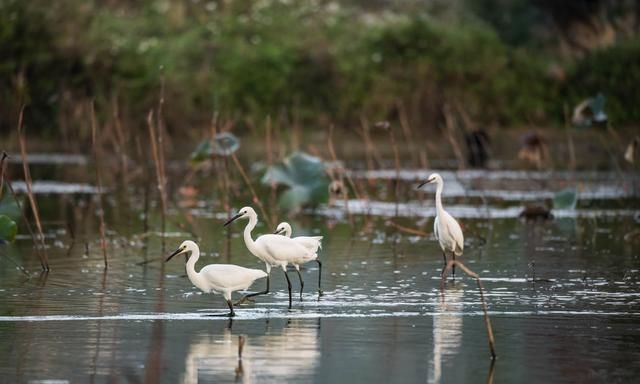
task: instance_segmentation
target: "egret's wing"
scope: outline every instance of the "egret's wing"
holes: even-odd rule
[[[300,244],[314,253],[319,249],[321,249],[321,240],[324,238],[321,236],[299,236],[294,238],[293,239]]]
[[[458,222],[453,217],[449,215],[450,220],[447,220],[446,225],[447,230],[454,243],[454,251],[457,256],[462,255],[464,247],[464,239],[462,230]]]
[[[284,262],[291,262],[295,259],[310,257],[313,253],[303,246],[292,239],[284,236],[272,234],[267,234],[259,237],[255,242],[265,249],[274,260]]]
[[[245,268],[240,266],[229,264],[210,264],[201,269],[200,274],[204,276],[209,283],[215,287],[231,289],[241,286],[248,286],[256,279],[267,276],[265,272],[260,270]]]
[[[438,239],[439,241],[439,236],[438,232],[439,220],[437,215],[434,220],[434,235],[437,241]]]

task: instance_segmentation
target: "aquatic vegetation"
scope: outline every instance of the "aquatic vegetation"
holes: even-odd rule
[[[217,133],[212,139],[206,139],[197,144],[196,148],[194,150],[190,155],[190,160],[192,164],[196,165],[215,156],[220,156],[225,157],[230,156],[236,152],[240,147],[240,139],[230,132]]]
[[[0,243],[7,242],[14,242],[17,232],[17,225],[12,219],[5,215],[0,215]]]
[[[556,193],[553,198],[553,209],[561,209],[574,210],[576,207],[578,199],[578,193],[576,188],[569,187],[571,188],[566,188]]]
[[[269,185],[273,184],[286,186],[287,190],[280,195],[278,202],[279,208],[290,211],[298,210],[305,206],[315,206],[328,200],[328,192],[329,180],[326,174],[326,164],[320,159],[302,152],[295,152],[287,157],[281,162],[273,165],[268,168],[262,179],[262,184]]]

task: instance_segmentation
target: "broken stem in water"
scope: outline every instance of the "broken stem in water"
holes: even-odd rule
[[[40,220],[38,207],[32,189],[32,181],[28,164],[26,145],[26,140],[22,132],[24,105],[20,109],[18,125],[18,135],[22,160],[25,182],[27,189],[27,194],[32,212],[35,219],[38,232],[37,240],[34,238],[38,254],[40,258],[42,268],[45,272],[49,270],[48,258],[44,241],[44,236],[41,222]],[[13,194],[14,190],[10,187]]]
[[[100,223],[100,228],[101,246],[103,253],[103,260],[105,269],[108,268],[106,232],[106,228],[104,218],[104,211],[102,199],[102,185],[100,173],[99,159],[97,141],[97,127],[95,113],[94,102],[92,101],[90,105],[91,113],[92,144],[94,163],[98,193],[97,199],[98,201],[98,216]]]
[[[444,301],[444,283],[448,272],[455,264],[468,275],[476,280],[480,295],[480,297],[484,315],[485,324],[487,332],[490,352],[492,360],[496,358],[495,343],[491,321],[489,317],[486,302],[484,296],[484,289],[478,274],[472,271],[459,261],[450,259],[442,273],[441,288]]]

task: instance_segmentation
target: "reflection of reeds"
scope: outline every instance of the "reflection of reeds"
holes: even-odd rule
[[[49,269],[48,258],[44,241],[44,236],[38,208],[32,189],[32,181],[28,164],[26,145],[26,140],[22,131],[24,108],[23,105],[20,110],[18,124],[18,135],[22,160],[25,182],[27,189],[27,194],[32,212],[35,219],[38,232],[37,239],[34,235],[34,241],[41,264],[43,270],[48,271]],[[10,187],[11,191],[15,199],[15,194],[12,188]]]
[[[104,268],[108,267],[106,234],[106,228],[104,218],[104,211],[102,199],[102,184],[100,172],[99,156],[98,151],[99,153],[97,142],[97,127],[94,104],[92,100],[90,107],[91,111],[92,146],[97,187],[98,192],[97,196],[98,206],[98,217],[100,222],[100,226],[99,230],[101,239],[101,247],[103,254]]]

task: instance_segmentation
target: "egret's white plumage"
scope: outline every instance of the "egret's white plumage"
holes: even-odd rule
[[[274,234],[269,234],[261,235],[254,241],[250,234],[256,225],[258,220],[256,212],[249,206],[243,208],[233,217],[224,224],[227,225],[236,219],[245,218],[249,220],[244,230],[244,240],[247,247],[252,254],[265,262],[267,273],[269,275],[272,267],[280,266],[284,272],[287,280],[289,293],[289,305],[291,308],[291,284],[286,271],[286,265],[295,261],[308,259],[311,260],[317,257],[312,251],[290,238]],[[269,292],[269,277],[268,277],[266,291],[247,295],[240,300],[242,301],[246,298],[260,294],[265,294]]]
[[[292,233],[292,229],[289,223],[285,222],[281,222],[277,227],[275,233],[290,238],[300,244],[313,253],[311,255],[307,254],[295,259],[291,262],[294,266],[299,277],[301,286],[300,297],[302,301],[302,294],[304,283],[299,271],[301,265],[314,260],[318,263],[319,268],[318,285],[318,292],[322,295],[321,284],[321,277],[322,263],[316,258],[318,257],[317,252],[322,246],[321,242],[324,236],[299,236],[291,238]]]
[[[446,257],[447,252],[451,253],[455,261],[455,256],[462,256],[464,247],[464,237],[460,225],[443,207],[441,199],[444,183],[442,178],[438,173],[434,173],[429,176],[428,180],[420,185],[420,187],[428,183],[437,183],[435,199],[436,207],[436,217],[434,221],[434,234],[439,243],[442,250],[445,266],[447,262]],[[455,275],[455,264],[452,271]]]
[[[235,315],[231,301],[232,292],[240,290],[246,290],[252,285],[254,281],[267,276],[266,272],[256,269],[252,269],[230,264],[211,264],[204,267],[198,272],[195,269],[195,265],[199,259],[200,253],[198,245],[194,241],[185,240],[176,251],[167,258],[167,262],[174,256],[184,253],[190,253],[186,266],[187,275],[192,284],[201,290],[205,293],[221,293],[224,297],[230,309],[230,317]]]

